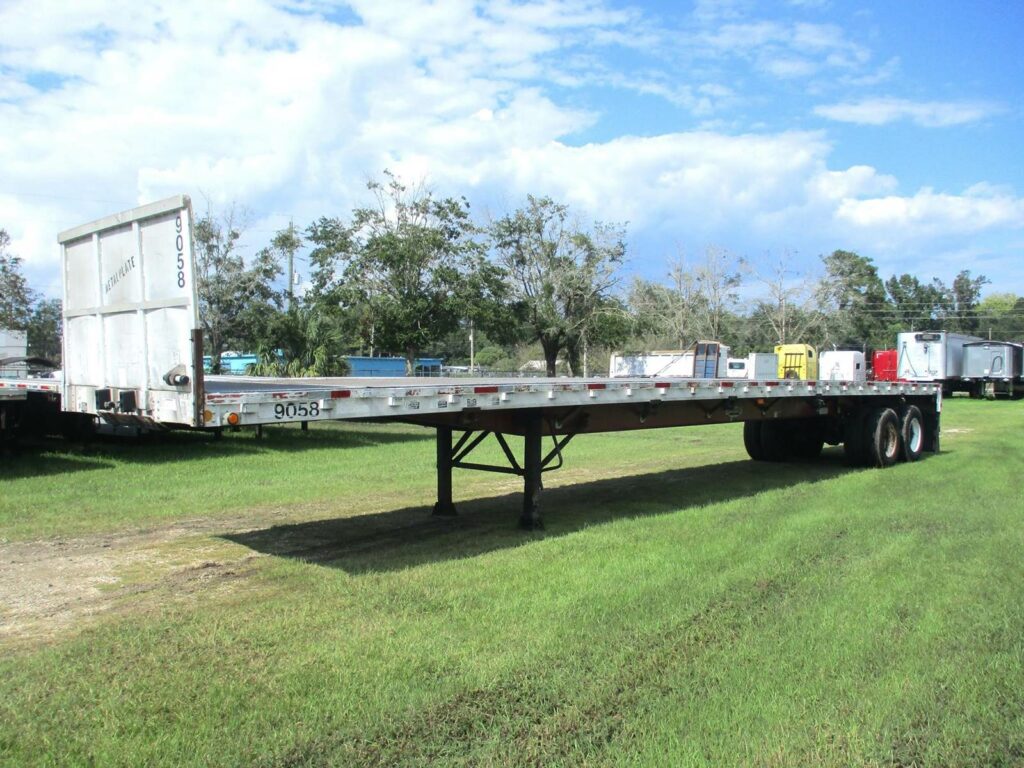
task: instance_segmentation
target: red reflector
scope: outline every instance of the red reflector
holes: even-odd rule
[[[668,388],[672,385],[668,382],[656,382],[654,386],[657,388]]]
[[[721,380],[720,385],[720,386],[724,388],[730,388],[735,386],[734,382],[722,381]]]
[[[341,398],[349,398],[351,394],[351,390],[334,390],[330,392],[330,398],[334,399]]]
[[[473,389],[474,393],[479,394],[498,393],[499,387],[495,385],[488,385],[484,386],[475,386]]]
[[[778,386],[780,382],[776,381],[766,381],[765,384],[767,386]]]
[[[587,390],[602,390],[606,389],[606,384],[602,383],[587,383]]]

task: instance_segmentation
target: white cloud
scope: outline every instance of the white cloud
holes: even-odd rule
[[[442,194],[465,194],[482,207],[500,210],[520,203],[526,193],[550,194],[573,205],[583,218],[630,222],[630,232],[656,239],[683,240],[698,248],[711,241],[760,254],[767,247],[813,248],[850,238],[904,244],[944,234],[960,235],[1019,226],[1021,202],[1012,191],[978,187],[956,196],[928,190],[900,198],[898,180],[862,162],[847,168],[831,168],[832,146],[824,132],[785,131],[717,121],[718,131],[679,126],[645,135],[614,134],[581,145],[583,132],[618,118],[613,108],[588,98],[594,86],[648,94],[700,118],[719,116],[723,107],[749,102],[742,83],[717,84],[714,72],[698,71],[690,79],[655,64],[621,70],[600,46],[627,48],[654,39],[636,12],[607,8],[597,0],[477,3],[457,0],[430,3],[355,1],[353,23],[328,22],[321,14],[340,10],[328,2],[303,3],[312,13],[294,14],[270,0],[251,0],[243,6],[202,0],[31,2],[6,4],[0,12],[0,164],[0,223],[15,237],[14,250],[40,269],[53,270],[56,231],[132,205],[182,191],[223,204],[235,200],[253,210],[264,242],[275,225],[345,212],[364,200],[364,181],[387,166],[412,182],[424,177]],[[824,68],[859,73],[869,55],[834,26],[741,22],[742,2],[720,7],[714,21],[733,20],[701,39],[701,55],[740,56],[778,77],[807,77]]]
[[[870,60],[870,50],[848,39],[841,28],[831,24],[789,23],[770,21],[743,21],[722,24],[705,31],[697,37],[697,43],[716,55],[750,59],[759,71],[784,79],[811,77],[823,71],[834,70],[859,72]]]
[[[815,114],[836,121],[878,126],[904,120],[909,120],[923,127],[946,127],[976,122],[1001,112],[998,106],[982,102],[918,102],[894,98],[877,98],[853,102],[818,106],[814,108]]]
[[[891,196],[861,199],[843,199],[836,212],[837,219],[858,227],[883,232],[909,240],[924,236],[935,236],[978,232],[998,226],[1017,228],[1024,227],[1024,199],[982,185],[970,188],[960,195],[938,193],[929,188],[923,188],[912,196]]]

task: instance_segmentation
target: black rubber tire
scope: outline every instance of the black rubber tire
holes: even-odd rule
[[[844,426],[843,445],[846,464],[850,466],[864,466],[867,462],[864,431],[865,413],[860,409],[848,416]]]
[[[743,439],[745,448],[750,458],[756,461],[764,461],[765,459],[761,441],[762,421],[748,421],[744,423]]]
[[[812,461],[819,458],[824,445],[824,426],[820,419],[814,418],[795,420],[788,424],[788,440],[789,452],[793,458],[805,461]]]
[[[870,412],[865,422],[864,441],[868,465],[880,468],[892,466],[899,459],[901,442],[900,437],[900,423],[896,413],[890,408],[877,408]]]
[[[763,460],[773,462],[784,462],[790,458],[789,436],[786,423],[779,421],[766,421],[761,423],[761,447]]]
[[[920,409],[913,405],[908,405],[902,409],[900,416],[900,460],[910,462],[919,460],[924,450],[925,432],[924,421]]]

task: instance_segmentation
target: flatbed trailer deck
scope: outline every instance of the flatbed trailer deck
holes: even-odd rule
[[[815,458],[825,443],[845,443],[851,463],[886,466],[901,456],[914,460],[924,451],[938,451],[941,393],[937,385],[900,382],[860,382],[781,380],[708,380],[672,377],[623,379],[435,379],[413,378],[381,379],[350,378],[294,379],[213,376],[205,378],[204,428],[239,427],[291,422],[342,419],[404,422],[436,429],[437,492],[434,514],[453,515],[452,468],[510,473],[524,478],[521,526],[532,529],[541,526],[539,502],[543,472],[562,466],[564,448],[579,434],[743,421],[746,448],[753,459],[768,461],[807,460]],[[508,463],[500,465],[484,464],[469,460],[474,449],[489,437],[498,442]],[[509,443],[509,435],[523,438],[521,458]],[[543,452],[545,438],[551,441],[547,453]]]
[[[458,468],[507,473],[523,477],[522,525],[530,529],[541,525],[539,502],[543,473],[561,467],[568,442],[580,434],[743,421],[745,448],[758,461],[810,460],[819,455],[824,444],[843,444],[851,464],[883,466],[939,449],[940,385],[917,382],[702,379],[686,377],[574,378],[371,378],[344,377],[290,379],[205,375],[195,280],[191,204],[186,196],[177,196],[108,217],[61,233],[64,294],[63,377],[57,395],[54,382],[38,383],[22,402],[0,400],[0,415],[24,427],[33,402],[49,405],[62,433],[74,435],[95,423],[123,431],[175,429],[215,430],[323,420],[390,421],[415,424],[436,430],[437,490],[434,514],[453,515],[452,470]],[[498,443],[506,464],[488,464],[473,460],[473,451],[489,437]],[[521,452],[515,451],[508,437],[522,438]],[[8,391],[10,383],[0,382],[0,392]]]

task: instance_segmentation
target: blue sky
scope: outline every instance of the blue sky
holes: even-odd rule
[[[250,211],[246,247],[258,248],[291,219],[301,226],[321,215],[343,214],[365,200],[365,180],[388,167],[413,183],[424,178],[440,194],[465,194],[483,219],[513,209],[531,192],[567,202],[582,220],[628,221],[631,272],[660,279],[672,258],[700,259],[706,248],[723,248],[766,272],[786,257],[795,278],[815,275],[819,255],[841,247],[873,258],[884,277],[905,272],[948,282],[963,268],[993,280],[986,290],[1024,293],[1024,166],[1021,161],[1023,57],[1014,49],[1024,32],[1024,5],[1010,2],[840,2],[836,0],[653,2],[578,0],[538,2],[251,0],[245,3],[16,0],[0,4],[0,225],[9,231],[34,285],[53,296],[59,293],[55,238],[58,230],[168,194],[190,193],[199,208],[237,203]]]

